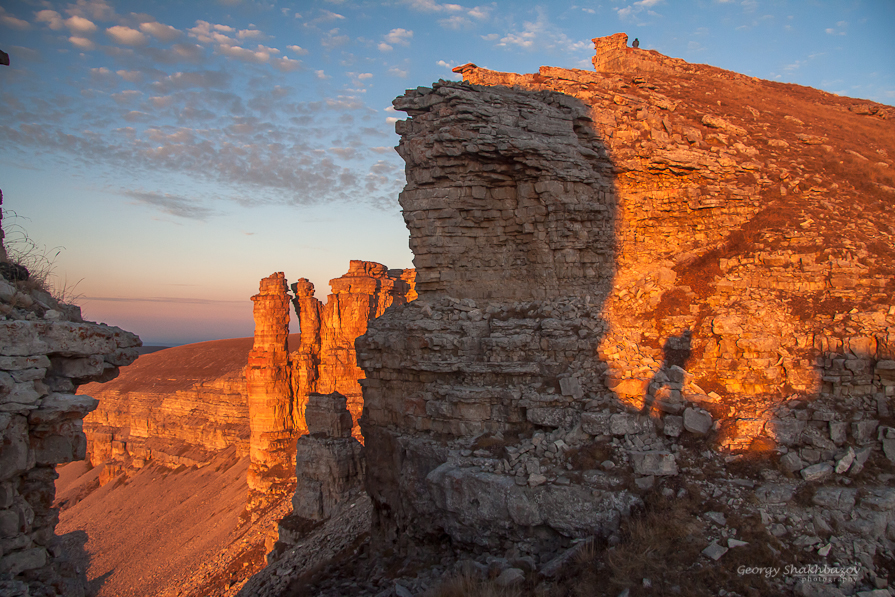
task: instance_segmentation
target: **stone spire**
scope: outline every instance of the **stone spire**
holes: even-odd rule
[[[246,371],[249,415],[251,431],[250,448],[251,466],[247,477],[250,491],[247,508],[252,511],[270,496],[286,489],[293,477],[295,437],[294,433],[292,395],[290,384],[291,373],[288,363],[289,297],[284,273],[279,272],[261,280],[259,294],[253,296],[255,328],[254,342]]]

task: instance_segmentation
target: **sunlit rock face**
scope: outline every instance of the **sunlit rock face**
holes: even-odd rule
[[[330,281],[332,292],[325,304],[314,297],[314,286],[304,278],[292,285],[294,297],[289,296],[284,274],[278,273],[261,280],[261,292],[254,297],[256,330],[254,345],[246,372],[251,437],[250,448],[252,463],[249,474],[250,493],[249,510],[254,510],[294,486],[296,439],[309,431],[304,415],[309,395],[338,393],[344,398],[353,421],[348,428],[358,440],[362,440],[357,422],[364,405],[358,381],[364,373],[356,364],[354,339],[366,331],[369,321],[381,315],[393,304],[402,304],[414,298],[414,270],[391,270],[378,263],[352,260],[347,274]],[[289,300],[295,307],[301,331],[298,347],[288,347]]]
[[[359,380],[365,375],[357,365],[354,342],[357,337],[365,333],[369,321],[383,314],[388,307],[394,304],[403,304],[415,298],[414,282],[415,270],[390,270],[381,264],[353,259],[346,274],[329,282],[332,290],[325,304],[313,297],[314,285],[304,278],[291,285],[295,296],[293,301],[301,326],[301,344],[291,357],[297,420],[303,421],[303,409],[309,393],[329,394],[335,391],[346,397],[354,422],[354,436],[362,440],[357,422],[362,411],[363,401]]]
[[[13,270],[4,262],[4,277],[0,278],[0,450],[0,593],[7,595],[56,595],[77,596],[85,594],[85,580],[63,552],[55,531],[59,511],[54,507],[56,464],[84,459],[87,445],[81,420],[97,406],[97,400],[87,395],[75,395],[77,387],[88,382],[108,380],[118,375],[118,368],[130,364],[137,356],[139,337],[115,327],[82,321],[79,307],[60,303],[36,284],[19,277],[19,281],[6,279],[6,273]]]
[[[79,392],[96,397],[100,402],[98,408],[85,418],[84,427],[88,442],[87,458],[93,467],[103,465],[100,482],[104,484],[122,474],[130,474],[152,462],[171,468],[179,466],[202,466],[210,462],[216,453],[233,445],[241,457],[249,453],[249,430],[245,369],[248,354],[252,347],[252,338],[208,342],[172,348],[142,356],[116,379],[105,384],[91,383],[81,387]]]
[[[259,294],[253,296],[255,327],[254,344],[249,356],[246,374],[250,437],[250,450],[251,464],[248,475],[249,493],[269,494],[276,491],[279,485],[286,485],[292,477],[294,462],[294,449],[293,404],[291,392],[291,369],[288,364],[288,332],[290,299],[284,274],[279,272],[261,280]]]
[[[494,546],[505,540],[554,541],[611,532],[637,499],[625,476],[676,476],[684,437],[721,450],[806,450],[804,465],[833,458],[834,447],[870,440],[851,420],[879,420],[878,406],[895,393],[891,377],[895,344],[893,231],[886,215],[892,204],[893,127],[887,108],[794,86],[786,86],[626,47],[624,34],[595,40],[597,72],[544,67],[536,74],[499,73],[468,64],[457,68],[465,80],[410,90],[393,104],[410,117],[396,125],[408,180],[400,200],[415,256],[418,300],[383,314],[357,342],[359,365],[365,370],[362,430],[366,440],[367,486],[374,501],[377,540],[398,542],[446,532],[456,540]],[[800,435],[805,419],[816,420],[825,440]],[[580,457],[583,449],[601,455],[595,465]]]

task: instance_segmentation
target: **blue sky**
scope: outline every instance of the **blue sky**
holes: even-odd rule
[[[746,0],[450,3],[433,0],[281,2],[246,1],[190,2],[78,0],[74,3],[8,0],[0,8],[0,48],[10,54],[12,66],[0,68],[0,188],[4,193],[4,228],[15,222],[52,254],[62,248],[55,262],[56,284],[73,286],[87,318],[117,325],[140,334],[146,344],[172,344],[252,334],[251,297],[260,277],[283,270],[290,282],[305,276],[315,283],[320,299],[328,290],[327,281],[346,272],[350,258],[374,260],[395,268],[413,266],[396,196],[404,184],[403,163],[392,148],[397,144],[391,100],[406,89],[454,77],[450,67],[469,62],[497,70],[532,73],[541,65],[591,69],[592,38],[622,31],[640,39],[642,48],[763,78],[811,86],[836,93],[895,105],[895,4],[892,0],[832,2]]]

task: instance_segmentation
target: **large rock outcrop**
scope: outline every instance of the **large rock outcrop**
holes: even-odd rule
[[[595,40],[597,72],[544,67],[531,76],[489,71],[470,64],[457,68],[465,80],[412,89],[393,103],[410,117],[396,125],[408,183],[399,197],[416,259],[418,300],[388,311],[357,341],[358,361],[366,373],[363,387],[368,489],[374,504],[374,534],[380,542],[410,543],[446,532],[456,541],[494,547],[509,539],[533,549],[591,535],[611,535],[644,489],[699,463],[707,448],[734,453],[748,450],[783,458],[808,483],[850,470],[849,449],[888,464],[887,431],[877,432],[891,396],[895,332],[893,233],[887,214],[893,198],[893,125],[886,108],[795,86],[785,86],[625,47],[624,35]]]
[[[82,418],[97,407],[97,401],[89,396],[74,394],[79,385],[92,381],[110,380],[118,374],[118,367],[130,364],[137,356],[139,337],[115,327],[82,321],[79,308],[58,302],[34,280],[0,280],[0,595],[84,595],[83,579],[68,561],[55,532],[59,511],[53,507],[57,464],[83,459],[86,455],[87,443],[82,427]]]

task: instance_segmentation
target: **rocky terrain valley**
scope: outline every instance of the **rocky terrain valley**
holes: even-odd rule
[[[409,90],[393,104],[409,118],[396,124],[407,180],[400,198],[416,269],[400,270],[354,260],[323,303],[310,282],[275,273],[262,279],[254,301],[255,338],[208,342],[139,355],[140,339],[118,328],[82,321],[78,308],[58,302],[0,256],[0,595],[336,596],[571,595],[807,595],[881,597],[895,594],[895,255],[895,111],[892,107],[754,78],[629,47],[625,33],[595,40],[594,70],[542,67],[536,74],[499,73],[468,64],[455,69],[464,79]],[[301,334],[288,335],[292,316]]]

